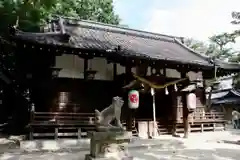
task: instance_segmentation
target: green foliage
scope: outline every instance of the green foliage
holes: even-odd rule
[[[18,20],[19,24],[19,26],[22,30],[29,31],[34,31],[39,30],[39,27],[42,21],[45,17],[44,16],[44,12],[48,11],[50,9],[48,1],[46,4],[46,0],[40,1],[32,0],[1,0],[2,7],[0,7],[0,18],[2,22],[0,26],[1,30],[4,34],[5,33],[9,26],[15,25]]]
[[[83,19],[118,25],[120,21],[119,16],[114,13],[113,8],[113,0],[0,0],[0,20],[1,18],[0,31],[2,33],[6,33],[8,26],[13,26],[18,22],[19,29],[26,31],[39,31],[40,27],[46,23],[47,19],[57,15]]]
[[[68,16],[81,18],[82,19],[95,21],[112,24],[116,24],[118,25],[120,21],[119,17],[113,12],[113,1],[111,0],[101,0],[103,1],[97,0],[59,0],[57,5],[56,6],[53,11],[53,14],[63,15]]]
[[[205,54],[208,48],[208,46],[203,42],[197,40],[191,39],[185,39],[184,42],[185,45],[189,47],[195,51],[199,53]]]
[[[209,44],[199,41],[191,39],[187,39],[185,42],[186,45],[192,49],[197,52],[208,56],[214,58],[221,59],[223,60],[228,59],[234,55],[236,53],[230,48],[229,48],[225,46],[231,42],[226,42],[225,38],[219,35],[209,38],[211,39],[211,40]]]
[[[217,54],[218,56],[220,51],[217,45],[213,43],[211,43],[206,47],[208,47],[206,53],[205,53],[207,56],[215,58],[216,57],[217,58],[218,57]]]
[[[228,44],[233,43],[235,43],[236,38],[238,37],[238,33],[236,32],[232,32],[234,33],[225,33],[217,35],[210,37],[212,44],[210,45],[209,52],[211,52],[211,56],[215,58],[222,59],[232,60],[232,58],[236,53],[233,49],[228,46]]]
[[[233,21],[230,23],[235,24],[240,24],[240,12],[238,12],[234,11],[233,13],[232,11],[232,15]]]
[[[211,41],[215,43],[221,48],[228,44],[229,43],[235,43],[236,35],[234,33],[228,34],[230,33],[222,33],[224,34],[215,35],[211,37],[210,38]]]

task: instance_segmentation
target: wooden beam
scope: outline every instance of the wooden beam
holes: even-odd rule
[[[202,97],[203,103],[206,107],[207,98],[206,100],[206,92],[205,92],[207,88],[206,84],[206,80],[203,80],[203,84]]]
[[[133,113],[132,109],[130,109],[127,105],[128,109],[128,113],[127,120],[126,126],[127,124],[126,128],[127,126],[127,131],[131,132],[132,130],[132,125],[134,117],[133,118]],[[125,67],[126,79],[126,84],[130,83],[131,81],[131,76],[130,78],[131,74],[131,66],[127,66]],[[128,96],[125,97],[127,97],[125,101],[126,102],[128,101]],[[124,93],[127,95],[128,95],[128,93]],[[126,104],[128,103],[124,103]]]
[[[151,88],[151,93],[153,100],[153,105],[152,103],[153,107],[153,136],[152,134],[153,137],[157,136],[156,133],[157,129],[156,116],[156,111],[155,96],[155,92],[154,88]]]
[[[177,137],[177,133],[176,130],[177,124],[176,126],[178,117],[178,115],[177,111],[178,113],[178,99],[177,95],[178,96],[177,92],[173,91],[171,91],[172,108],[172,117],[173,121],[172,128],[172,136]]]

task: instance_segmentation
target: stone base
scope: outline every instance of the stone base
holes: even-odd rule
[[[116,158],[112,157],[108,157],[96,158],[90,156],[92,155],[86,155],[85,158],[85,160],[133,160],[133,157],[129,156],[122,157],[120,158],[121,157]]]
[[[123,132],[93,132],[90,134],[91,138],[90,150],[90,154],[86,156],[85,160],[90,160],[94,159],[99,160],[127,160],[132,158],[128,156],[128,150],[127,146],[130,141],[131,135],[129,132],[121,131]]]

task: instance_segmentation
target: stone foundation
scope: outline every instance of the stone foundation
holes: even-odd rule
[[[131,133],[122,131],[124,132],[92,132],[90,136],[91,136],[90,149],[90,154],[86,155],[85,160],[132,160],[133,158],[129,156],[127,146],[130,141],[131,135],[132,137]]]

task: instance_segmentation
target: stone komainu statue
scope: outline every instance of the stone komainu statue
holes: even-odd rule
[[[123,127],[120,120],[121,113],[121,109],[124,103],[124,102],[121,97],[116,96],[118,97],[113,97],[112,102],[112,104],[108,107],[104,109],[104,110],[100,112],[97,110],[95,110],[96,122],[95,121],[97,131],[111,131],[123,130]],[[116,120],[116,126],[112,126],[110,123],[114,120]]]

